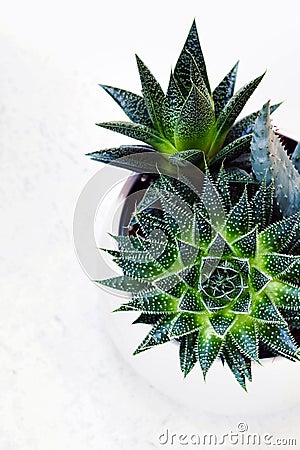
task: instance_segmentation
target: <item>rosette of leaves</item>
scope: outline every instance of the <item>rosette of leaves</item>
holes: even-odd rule
[[[143,142],[148,145],[124,145],[120,147],[101,150],[88,154],[93,160],[109,163],[139,172],[149,169],[141,155],[146,152],[156,151],[171,155],[176,155],[175,159],[186,159],[197,165],[203,163],[202,151],[208,165],[220,165],[225,158],[227,164],[249,151],[252,131],[257,112],[251,114],[237,122],[236,121],[244,106],[263,78],[262,74],[234,93],[238,64],[234,66],[215,89],[211,90],[204,59],[199,40],[195,21],[192,26],[174,69],[171,73],[167,92],[165,93],[156,79],[144,63],[137,56],[137,62],[142,88],[142,96],[125,90],[105,85],[100,85],[118,104],[130,120],[99,123],[97,125]],[[270,111],[274,111],[279,105],[273,105]],[[132,156],[129,160],[124,159],[125,156]]]
[[[136,236],[115,236],[117,250],[108,250],[122,270],[123,275],[98,282],[111,288],[131,293],[131,300],[120,307],[118,311],[137,311],[141,314],[135,323],[148,323],[153,327],[134,353],[139,353],[173,340],[179,342],[180,367],[185,377],[198,362],[205,376],[216,359],[221,358],[228,366],[241,386],[246,390],[246,379],[251,380],[251,361],[259,362],[259,345],[263,344],[277,354],[294,361],[299,360],[299,348],[291,332],[292,328],[300,329],[300,250],[299,246],[300,230],[300,212],[272,224],[274,189],[273,183],[267,184],[265,178],[253,197],[248,199],[247,188],[236,204],[232,204],[226,177],[222,168],[217,180],[213,181],[207,171],[204,188],[200,198],[191,188],[169,177],[161,176],[151,187],[152,192],[156,189],[155,203],[150,208],[144,206],[147,202],[147,193],[133,214],[131,224],[139,228]]]

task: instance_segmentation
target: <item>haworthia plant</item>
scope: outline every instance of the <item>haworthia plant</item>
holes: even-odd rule
[[[200,44],[196,25],[194,21],[174,69],[171,73],[167,92],[164,93],[159,83],[140,58],[136,57],[142,88],[141,96],[125,90],[105,85],[100,85],[120,106],[132,122],[105,122],[96,124],[102,127],[144,142],[157,151],[171,155],[181,151],[195,150],[205,153],[208,166],[212,163],[219,165],[225,157],[228,162],[249,150],[251,132],[257,113],[254,113],[235,123],[244,106],[263,78],[263,74],[249,82],[235,93],[235,87],[238,63],[233,67],[215,89],[211,91],[204,58]],[[101,150],[88,154],[95,160],[118,165],[118,155],[127,156],[123,145],[121,151],[115,148]],[[129,155],[138,154],[141,146],[127,145]],[[134,158],[131,158],[130,168],[135,170]],[[137,167],[140,172],[141,161],[138,156]],[[274,105],[271,110],[273,111],[280,105]],[[119,164],[124,167],[122,160]]]
[[[290,216],[300,210],[300,184],[299,161],[299,143],[293,154],[292,159],[290,159],[280,139],[273,129],[270,120],[270,106],[267,102],[259,113],[254,126],[251,147],[252,168],[258,181],[262,181],[266,176],[267,182],[274,181],[276,199],[281,211],[284,216]]]
[[[275,353],[294,361],[299,360],[299,348],[291,334],[290,327],[300,329],[300,251],[299,247],[300,229],[300,212],[272,224],[272,215],[274,187],[265,177],[253,197],[249,198],[246,189],[235,204],[231,198],[225,171],[222,167],[216,181],[207,173],[203,192],[200,198],[187,186],[169,177],[161,176],[149,189],[148,199],[155,197],[157,203],[151,207],[146,195],[132,216],[131,224],[139,229],[137,236],[115,236],[118,248],[110,252],[116,263],[122,268],[123,276],[100,281],[103,285],[132,293],[131,301],[120,306],[119,311],[136,311],[141,314],[135,323],[147,323],[153,327],[136,350],[136,354],[173,340],[179,342],[180,367],[185,377],[198,362],[205,378],[215,359],[220,358],[226,362],[239,384],[246,390],[246,379],[251,380],[251,361],[259,362],[259,343],[264,344]],[[216,210],[211,215],[211,208],[217,204],[221,205],[222,214]]]

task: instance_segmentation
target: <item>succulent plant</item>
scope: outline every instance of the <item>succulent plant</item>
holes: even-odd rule
[[[261,182],[266,177],[268,184],[273,180],[275,187],[275,197],[280,210],[284,216],[289,216],[300,210],[300,175],[299,171],[300,167],[300,149],[299,142],[294,151],[291,160],[278,136],[275,132],[270,121],[270,106],[267,102],[259,113],[253,128],[253,136],[251,146],[252,168],[257,180]]]
[[[146,143],[147,145],[122,145],[121,147],[102,150],[88,154],[92,159],[125,167],[138,171],[143,171],[143,165],[139,158],[140,153],[156,150],[165,154],[185,153],[185,159],[195,158],[195,150],[203,152],[206,156],[207,165],[220,164],[225,157],[227,163],[249,150],[253,125],[256,118],[257,112],[251,114],[235,123],[244,106],[263,78],[263,74],[251,81],[234,93],[238,64],[234,66],[215,89],[211,91],[204,59],[199,40],[195,21],[192,26],[174,69],[171,73],[169,84],[166,94],[162,90],[161,86],[140,58],[136,57],[142,88],[142,96],[133,93],[125,90],[105,85],[100,86],[117,102],[132,122],[108,122],[96,124],[102,127],[117,132]],[[135,155],[136,159],[132,158],[125,163],[120,158],[129,155]],[[271,106],[272,113],[279,105]]]
[[[268,184],[265,177],[255,195],[248,199],[247,187],[237,202],[233,205],[225,172],[221,166],[217,179],[213,181],[208,168],[201,197],[187,184],[173,178],[161,175],[150,188],[132,216],[131,223],[137,229],[136,236],[114,236],[118,249],[108,251],[122,270],[124,275],[98,282],[104,285],[131,293],[131,300],[120,307],[117,311],[139,311],[140,315],[136,322],[151,324],[152,328],[134,353],[138,353],[173,340],[180,342],[179,350],[181,371],[186,376],[199,361],[204,377],[213,363],[219,357],[227,364],[242,387],[246,389],[246,378],[251,381],[251,360],[259,362],[259,343],[265,345],[275,353],[294,361],[299,360],[300,350],[291,333],[290,328],[300,328],[300,251],[299,247],[300,229],[300,212],[272,224],[272,215],[274,199],[274,186],[272,182]],[[149,208],[154,191],[156,192],[155,201]]]

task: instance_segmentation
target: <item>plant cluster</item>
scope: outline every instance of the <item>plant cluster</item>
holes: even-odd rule
[[[200,196],[187,180],[177,179],[174,174],[159,174],[133,213],[129,225],[137,230],[135,235],[114,236],[118,249],[108,251],[123,271],[122,276],[100,281],[104,285],[131,293],[131,300],[120,307],[118,311],[139,310],[140,315],[136,322],[150,324],[152,329],[134,353],[142,351],[173,340],[179,341],[180,366],[185,376],[199,362],[204,375],[219,356],[227,364],[242,387],[246,388],[245,379],[251,380],[251,360],[259,362],[259,347],[264,344],[275,353],[295,361],[299,359],[300,351],[292,331],[300,328],[300,145],[294,146],[291,158],[271,123],[270,115],[279,105],[265,104],[262,109],[236,122],[245,104],[262,79],[263,74],[234,93],[237,70],[237,63],[215,89],[211,90],[195,23],[194,22],[170,79],[166,94],[144,63],[136,57],[142,86],[142,97],[124,90],[102,85],[128,116],[132,122],[110,122],[98,124],[103,127],[140,140],[148,145],[128,145],[99,151],[89,154],[92,159],[143,172],[144,168],[142,154],[152,152],[163,153],[170,167],[183,162],[192,163],[205,172],[203,189]]]

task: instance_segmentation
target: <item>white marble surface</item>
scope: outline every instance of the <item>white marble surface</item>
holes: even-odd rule
[[[75,256],[72,240],[72,220],[77,197],[86,182],[99,167],[82,155],[86,152],[119,144],[125,140],[92,125],[97,121],[122,118],[122,114],[97,87],[98,82],[109,83],[130,89],[138,89],[133,54],[136,50],[166,82],[168,75],[167,68],[173,63],[194,15],[202,27],[210,69],[216,73],[215,81],[240,57],[242,61],[240,83],[269,67],[269,73],[256,98],[256,105],[273,95],[275,101],[285,98],[287,103],[275,118],[282,128],[296,134],[299,121],[299,64],[288,70],[280,55],[285,55],[285,60],[299,60],[297,2],[288,2],[286,9],[279,9],[281,3],[253,1],[245,22],[228,31],[223,19],[231,23],[245,14],[237,2],[213,2],[203,10],[196,1],[185,2],[186,10],[181,12],[182,2],[174,2],[168,16],[168,1],[164,7],[156,0],[149,4],[146,23],[142,3],[136,1],[103,5],[93,1],[75,3],[66,1],[39,2],[32,0],[25,2],[15,0],[2,5],[1,24],[0,116],[1,225],[0,370],[0,450],[117,450],[121,447],[127,450],[145,450],[159,448],[158,436],[167,429],[176,433],[220,433],[235,430],[239,421],[247,422],[251,431],[268,432],[279,437],[297,438],[300,449],[299,418],[300,407],[292,410],[287,404],[284,412],[266,417],[256,417],[235,417],[207,415],[200,411],[197,415],[171,401],[138,376],[124,361],[111,342],[103,324],[100,292],[84,275]],[[222,10],[214,22],[227,45],[232,45],[232,54],[220,50],[220,44],[209,20],[218,5]],[[184,448],[178,443],[169,448]],[[247,54],[243,56],[242,47],[247,48]],[[254,13],[255,7],[261,12],[258,16]]]

